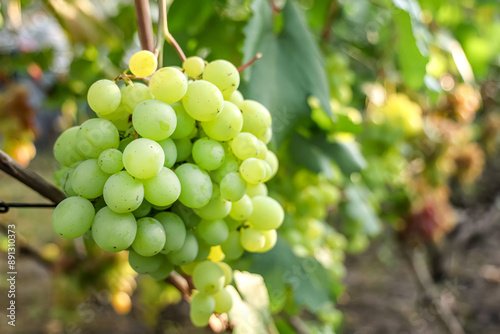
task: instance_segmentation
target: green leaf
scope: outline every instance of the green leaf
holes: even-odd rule
[[[369,203],[367,196],[368,190],[362,186],[351,185],[346,188],[345,193],[347,200],[343,208],[346,215],[351,221],[358,223],[364,233],[371,236],[378,234],[381,230],[381,223],[378,217]]]
[[[246,38],[243,48],[244,63],[251,60],[257,53],[261,52],[264,56],[242,73],[247,82],[241,88],[245,97],[256,100],[264,104],[270,111],[273,117],[273,140],[276,145],[280,144],[284,138],[294,131],[296,125],[310,116],[310,108],[307,103],[307,97],[314,96],[318,98],[323,109],[331,116],[332,114],[329,102],[329,90],[323,60],[317,45],[308,28],[302,13],[293,1],[288,1],[282,10],[283,27],[277,35],[274,31],[274,19],[268,0],[255,0],[251,6],[253,15],[244,30]]]
[[[299,134],[295,133],[292,137],[290,145],[291,155],[293,162],[303,166],[315,173],[323,173],[327,178],[331,179],[333,176],[331,165],[331,159],[319,148],[315,146],[308,140]]]

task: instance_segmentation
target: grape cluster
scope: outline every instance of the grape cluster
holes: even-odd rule
[[[187,271],[193,270],[194,283],[199,292],[193,296],[192,320],[195,324],[202,325],[212,312],[226,312],[230,307],[230,297],[222,285],[230,283],[230,268],[220,261],[237,259],[245,251],[264,252],[274,247],[277,237],[276,229],[283,223],[284,212],[279,203],[268,195],[265,183],[277,173],[279,159],[267,147],[272,135],[270,112],[258,102],[244,99],[238,88],[240,80],[238,69],[228,61],[216,60],[209,63],[198,57],[190,57],[183,64],[183,68],[165,67],[157,70],[156,56],[147,51],[140,51],[132,56],[129,65],[132,76],[121,76],[124,85],[105,79],[95,82],[88,91],[88,105],[99,116],[63,132],[54,145],[54,156],[62,166],[60,186],[69,197],[60,203],[54,211],[52,222],[53,230],[64,238],[76,238],[86,233],[104,250],[110,252],[129,251],[129,263],[135,271],[160,279],[166,278],[174,268],[182,267]],[[132,81],[139,77],[143,82]]]

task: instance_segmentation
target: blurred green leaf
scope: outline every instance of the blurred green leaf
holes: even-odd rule
[[[355,185],[351,185],[346,188],[345,193],[347,200],[343,208],[346,215],[350,220],[357,223],[364,233],[371,236],[378,234],[381,230],[381,223],[378,217],[369,203],[367,196],[368,189]]]

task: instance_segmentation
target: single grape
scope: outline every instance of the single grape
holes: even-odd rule
[[[251,199],[252,201],[253,209],[251,214],[248,218],[248,221],[256,228],[262,230],[270,230],[279,228],[283,222],[284,218],[284,211],[280,204],[274,199],[270,197],[266,196],[256,196]]]
[[[78,195],[74,190],[72,186],[72,178],[74,171],[77,168],[69,167],[63,174],[60,181],[60,187],[68,197],[71,196],[78,196]]]
[[[237,135],[230,143],[231,148],[234,154],[237,158],[241,160],[245,160],[249,158],[256,158],[259,154],[259,142],[257,138],[253,134],[246,132],[242,132]]]
[[[220,90],[224,98],[229,99],[233,92],[239,87],[240,79],[239,73],[237,69],[234,65],[229,62],[225,60],[216,60],[209,63],[206,67],[203,73],[203,79],[216,85]]]
[[[96,159],[90,159],[80,163],[73,173],[71,183],[73,190],[80,196],[90,199],[96,198],[102,195],[104,186],[110,175],[102,171],[99,167]]]
[[[186,93],[188,86],[186,76],[178,69],[171,67],[164,67],[155,72],[152,76],[150,80],[149,86],[155,98],[163,101],[167,103],[173,103],[182,99]]]
[[[189,57],[183,62],[182,67],[185,70],[186,74],[190,77],[196,78],[200,76],[203,72],[205,68],[205,62],[201,57],[195,56],[191,56],[193,57]]]
[[[135,238],[137,231],[137,223],[132,213],[117,213],[113,211],[108,207],[104,207],[97,212],[92,227],[92,236],[98,246],[102,249],[109,252],[118,252],[129,248],[132,244]]]
[[[232,203],[222,198],[220,192],[218,184],[213,184],[212,189],[212,194],[210,199],[208,203],[204,206],[200,208],[194,209],[195,213],[203,219],[212,220],[222,219],[228,215],[231,209]]]
[[[219,89],[210,82],[202,80],[198,80],[190,83],[186,93],[182,101],[184,107],[187,113],[193,118],[199,121],[210,121],[215,119],[222,109],[223,105],[223,97]]]
[[[197,265],[194,269],[192,277],[194,286],[202,293],[213,294],[223,288],[225,279],[224,272],[219,265],[211,261],[203,261]]]
[[[77,133],[80,127],[76,126],[64,131],[57,139],[54,145],[53,151],[55,159],[63,166],[70,166],[75,163],[79,161],[85,160],[84,154],[80,152],[77,148]]]
[[[117,173],[124,168],[123,163],[123,157],[122,152],[116,149],[107,149],[102,152],[97,159],[99,167],[106,173],[111,174]]]
[[[181,192],[181,185],[175,173],[171,170],[165,167],[163,167],[157,175],[149,179],[143,180],[144,188],[144,195],[147,201],[155,205],[164,206],[169,205],[173,203],[178,199]]]
[[[139,138],[128,144],[124,150],[123,155],[123,163],[127,171],[133,176],[140,179],[146,179],[154,177],[163,167],[165,159],[165,155],[161,146],[156,142],[152,140],[144,138]]]
[[[266,145],[263,141],[259,140],[257,145],[259,153],[257,153],[259,154],[255,157],[262,160],[265,160],[266,155],[268,150]]]
[[[216,262],[217,265],[223,270],[225,279],[224,282],[225,280],[224,286],[225,286],[229,285],[232,281],[232,270],[230,266],[227,263],[223,262]]]
[[[278,159],[274,153],[272,151],[268,150],[266,154],[265,161],[267,162],[271,169],[271,174],[270,178],[274,177],[275,176],[277,172],[279,167],[279,163]]]
[[[161,263],[159,268],[155,271],[154,272],[150,272],[149,274],[153,279],[158,280],[163,280],[167,278],[170,274],[174,268],[173,264],[171,264],[167,257],[163,255],[163,262]]]
[[[174,110],[176,114],[177,120],[177,125],[174,132],[172,133],[171,138],[176,139],[187,137],[191,134],[196,127],[196,120],[189,115],[185,110],[183,104],[180,102],[171,104],[171,106]]]
[[[139,255],[146,256],[152,256],[159,253],[163,248],[165,244],[166,238],[164,229],[161,223],[155,219],[150,217],[146,217],[138,220],[137,223],[137,233],[133,243],[132,242],[132,247]]]
[[[185,274],[192,276],[194,269],[200,262],[193,261],[185,265],[180,266],[180,267]]]
[[[277,231],[273,229],[271,230],[262,231],[265,238],[265,242],[263,248],[258,251],[262,253],[271,250],[275,245],[277,241]]]
[[[249,197],[254,197],[260,195],[266,196],[268,195],[268,191],[267,187],[264,183],[261,183],[257,184],[250,184],[247,186],[246,193]]]
[[[128,136],[120,141],[118,149],[120,152],[121,150],[122,154],[127,145],[133,141],[134,140],[133,136]]]
[[[55,232],[64,238],[73,239],[83,235],[89,230],[94,219],[95,213],[92,203],[86,199],[81,197],[68,197],[59,203],[55,209],[52,216],[52,226]]]
[[[139,254],[133,250],[130,250],[128,259],[130,265],[137,273],[142,274],[148,274],[155,271],[159,269],[161,265],[165,258],[164,256],[160,254],[153,256],[143,256]]]
[[[271,126],[269,127],[268,127],[264,136],[265,137],[260,138],[266,145],[270,143],[272,138],[273,131]]]
[[[190,318],[192,322],[195,326],[202,327],[207,326],[211,315],[215,308],[215,302],[214,298],[210,295],[203,294],[204,293],[199,293],[193,294],[191,301]]]
[[[244,102],[244,98],[242,94],[239,90],[235,90],[231,95],[229,99],[227,100],[229,101],[236,105],[239,108],[242,103]]]
[[[191,156],[192,149],[192,145],[191,141],[187,138],[182,138],[178,139],[175,139],[174,142],[176,146],[177,150],[177,157],[176,162],[180,162],[185,161]]]
[[[171,263],[178,266],[187,264],[193,261],[196,257],[198,253],[198,243],[196,237],[189,231],[187,231],[185,241],[182,247],[178,251],[174,251],[167,255],[168,258]]]
[[[151,204],[148,201],[144,200],[143,200],[139,207],[135,210],[132,212],[135,218],[141,218],[146,216],[151,212],[152,208]]]
[[[122,101],[121,102],[124,106],[128,112],[128,114],[132,114],[137,106],[137,105],[146,100],[155,99],[150,89],[147,85],[141,83],[135,82],[132,84],[126,85],[121,88]]]
[[[230,311],[232,307],[233,303],[231,294],[226,290],[228,289],[223,288],[213,295],[213,297],[215,301],[215,305],[214,312],[219,313],[226,313]]]
[[[139,103],[132,114],[132,121],[134,128],[142,137],[154,140],[162,140],[168,138],[174,131],[177,124],[177,120],[176,115],[172,107],[168,104],[159,100],[153,99]]]
[[[229,216],[234,219],[239,221],[246,220],[251,214],[253,210],[253,204],[251,198],[247,195],[245,194],[240,200],[232,203],[231,212],[230,210]]]
[[[195,259],[193,260],[196,262],[206,261],[210,253],[211,247],[202,240],[199,238],[197,238],[198,246],[198,253]]]
[[[165,157],[164,167],[171,168],[175,163],[177,159],[177,149],[175,144],[172,138],[168,138],[161,141],[158,141],[158,143],[161,147],[163,150]]]
[[[263,232],[251,227],[240,230],[240,240],[242,247],[246,250],[250,252],[257,252],[264,247],[266,240]]]
[[[225,153],[223,148],[221,144],[217,141],[205,137],[199,139],[194,142],[192,149],[192,155],[195,162],[202,168],[208,170],[214,170],[220,167],[223,162],[225,157]]]
[[[237,158],[231,152],[225,151],[225,157],[224,161],[221,166],[217,169],[211,172],[211,175],[214,181],[215,182],[220,183],[226,175],[233,172],[237,172],[239,168],[239,162]]]
[[[114,148],[117,149],[119,145],[119,134],[117,129],[110,121],[98,118],[94,118],[86,121],[82,124],[76,134],[77,146],[81,153],[90,158],[97,158],[103,150]]]
[[[228,237],[225,242],[221,244],[221,248],[225,255],[227,260],[234,260],[240,258],[244,251],[240,241],[240,232],[236,230],[232,230],[234,231],[229,232]]]
[[[153,74],[157,68],[158,65],[156,56],[151,52],[147,50],[142,50],[135,53],[131,58],[129,62],[129,67],[132,74],[138,77],[147,77]]]
[[[185,241],[186,235],[186,229],[182,220],[178,215],[172,212],[160,212],[153,217],[159,221],[162,225],[164,229],[166,237],[166,241],[162,250],[161,253],[168,254],[172,252],[177,251],[182,247]]]
[[[213,186],[210,177],[207,172],[201,169],[197,166],[189,163],[185,163],[176,168],[175,172],[181,184],[181,193],[179,197],[179,201],[186,206],[192,208],[200,208],[207,204],[211,198]]]
[[[227,141],[232,139],[236,137],[241,130],[243,126],[243,117],[241,112],[236,105],[228,101],[224,101],[222,110],[214,120],[201,123],[202,127],[205,132],[209,137],[219,141]]]
[[[255,158],[249,158],[244,160],[240,166],[240,174],[245,181],[250,184],[256,184],[265,180],[266,176],[266,167],[265,162],[259,159]]]
[[[220,245],[222,243],[227,239],[229,231],[227,226],[224,220],[202,220],[197,227],[196,232],[199,238],[203,240],[207,245],[212,246]]]
[[[238,173],[232,172],[226,175],[222,180],[220,184],[220,193],[222,198],[227,200],[233,202],[239,201],[243,196],[247,190],[247,185],[245,181],[241,177]]]
[[[131,112],[122,102],[116,110],[110,113],[105,115],[97,113],[98,118],[103,119],[109,121],[120,131],[127,131],[131,127],[130,116]]]
[[[182,220],[187,229],[190,229],[198,225],[201,220],[201,218],[197,215],[195,213],[192,209],[184,205],[179,201],[177,201],[172,205],[171,212],[172,212],[178,215]]]
[[[121,93],[119,88],[114,82],[109,80],[104,79],[96,82],[92,84],[88,91],[87,96],[87,100],[90,107],[94,112],[105,115],[115,111],[118,107],[121,101]]]
[[[112,175],[106,182],[104,186],[103,197],[108,207],[112,210],[118,213],[124,213],[131,212],[139,208],[144,198],[144,186],[140,181],[134,178],[126,171],[122,171]]]
[[[270,113],[263,105],[258,102],[251,100],[245,100],[240,106],[241,111],[243,116],[244,122],[242,130],[244,132],[249,132],[255,135],[258,139],[263,140],[265,138],[267,130],[271,125],[272,122]]]

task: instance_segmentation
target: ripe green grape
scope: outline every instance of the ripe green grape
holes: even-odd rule
[[[246,250],[250,252],[257,252],[264,247],[266,240],[265,236],[263,232],[257,229],[250,227],[240,230],[240,240],[242,247]]]
[[[171,211],[176,214],[181,218],[184,223],[186,227],[186,229],[190,229],[198,225],[201,220],[201,218],[194,213],[193,209],[190,208],[182,204],[180,201],[176,201],[172,206]]]
[[[251,215],[248,217],[248,221],[256,228],[262,230],[267,230],[276,229],[280,227],[283,222],[284,218],[284,211],[280,204],[274,199],[270,197],[266,196],[256,196],[251,199],[252,200],[253,208]]]
[[[132,121],[134,128],[142,137],[154,140],[162,140],[168,138],[175,130],[177,123],[176,115],[172,107],[168,104],[160,100],[152,99],[140,103],[135,109],[132,115]]]
[[[67,196],[78,196],[78,195],[74,190],[72,186],[72,176],[76,167],[69,167],[63,174],[60,181],[60,187],[64,192]]]
[[[177,157],[176,162],[180,162],[185,161],[191,156],[192,149],[192,145],[191,141],[187,138],[182,138],[178,139],[175,139],[174,142],[176,146],[177,150]]]
[[[203,261],[195,267],[192,275],[193,281],[194,286],[202,293],[211,294],[215,293],[224,287],[224,283],[225,279],[224,273],[220,266],[215,263],[211,261]]]
[[[132,247],[139,255],[146,256],[152,256],[159,253],[163,248],[165,244],[166,238],[164,229],[161,223],[155,219],[150,217],[145,217],[137,220],[137,233],[133,243],[132,242]]]
[[[256,157],[257,158],[263,160],[265,159],[268,150],[266,145],[263,141],[259,140],[258,139],[257,145],[259,153],[258,154]]]
[[[211,175],[214,181],[220,183],[226,175],[232,172],[237,172],[239,168],[239,163],[237,158],[231,152],[225,151],[225,157],[224,161],[221,166],[217,169],[211,172]]]
[[[137,231],[137,223],[132,213],[117,213],[113,211],[108,207],[104,207],[97,212],[92,227],[92,236],[98,246],[102,249],[109,252],[118,252],[129,248],[132,244],[135,238]]]
[[[63,166],[70,166],[75,163],[79,161],[85,160],[84,154],[77,150],[77,133],[80,127],[76,126],[64,131],[57,139],[54,145],[53,151],[55,159]]]
[[[117,129],[110,121],[98,118],[94,118],[86,121],[82,124],[76,134],[77,146],[81,153],[90,158],[97,158],[103,150],[114,148],[117,149],[119,145],[119,134]]]
[[[239,108],[242,103],[244,102],[244,98],[242,94],[239,90],[235,90],[231,95],[229,99],[227,100],[229,101],[236,105]]]
[[[193,260],[196,262],[198,262],[206,260],[210,253],[211,247],[202,240],[199,238],[197,238],[198,244],[198,253],[195,259]]]
[[[232,203],[231,212],[230,210],[229,216],[234,219],[239,221],[246,220],[251,214],[253,210],[253,204],[251,198],[247,195],[245,194],[240,200]]]
[[[137,273],[142,274],[148,274],[157,271],[160,267],[165,258],[164,256],[160,254],[153,256],[143,256],[139,254],[133,250],[130,250],[128,259],[130,265]]]
[[[265,242],[263,248],[258,251],[258,252],[263,253],[268,251],[272,249],[275,245],[277,241],[277,231],[273,229],[271,230],[262,231],[265,238]]]
[[[231,209],[232,203],[222,198],[220,192],[218,184],[213,184],[212,189],[212,194],[210,199],[208,203],[204,206],[200,208],[194,210],[197,215],[203,219],[212,220],[222,219],[228,215]]]
[[[255,158],[248,158],[241,163],[240,168],[240,173],[242,177],[247,183],[252,184],[256,184],[265,180],[266,174],[266,167],[265,162],[259,159]]]
[[[198,253],[198,241],[191,231],[186,231],[186,236],[185,241],[180,250],[174,251],[167,255],[168,258],[171,263],[178,266],[187,264],[193,261],[196,257]]]
[[[134,217],[139,218],[145,217],[146,216],[151,212],[152,208],[151,204],[148,201],[144,200],[143,200],[139,207],[135,210],[132,212],[134,216]]]
[[[190,83],[188,86],[187,91],[182,101],[184,107],[187,113],[193,118],[199,121],[210,121],[215,119],[222,109],[223,105],[223,97],[219,89],[210,82],[202,80],[198,80]]]
[[[176,139],[187,137],[192,133],[196,126],[196,120],[189,115],[185,110],[183,105],[180,101],[171,105],[174,110],[176,114],[177,120],[177,125],[174,132],[172,133],[171,138]]]
[[[178,199],[181,192],[181,185],[175,173],[171,170],[165,167],[163,167],[157,175],[149,179],[143,180],[144,188],[144,195],[147,201],[154,205],[165,206],[172,204]]]
[[[225,282],[224,285],[225,286],[229,285],[232,281],[232,270],[230,266],[227,263],[223,262],[216,262],[217,265],[223,270],[225,279],[224,282]]]
[[[222,198],[227,200],[233,202],[239,201],[243,196],[247,190],[247,185],[245,181],[241,177],[237,172],[232,172],[225,175],[220,184],[220,193]]]
[[[259,142],[257,138],[253,134],[246,132],[240,132],[230,143],[231,149],[236,157],[241,160],[245,160],[249,158],[256,158],[259,154]]]
[[[240,241],[240,232],[236,230],[232,230],[234,231],[229,232],[228,236],[225,242],[221,244],[221,248],[224,253],[226,257],[224,258],[227,260],[234,260],[240,258],[244,251]]]
[[[64,238],[71,239],[81,236],[87,232],[90,228],[94,219],[95,213],[92,203],[87,199],[80,197],[68,197],[59,203],[55,209],[52,216],[52,224],[53,230]]]
[[[161,146],[156,142],[152,140],[144,138],[139,138],[129,143],[124,150],[123,155],[123,161],[125,169],[133,176],[140,179],[146,179],[154,177],[163,167],[165,159],[165,155]]]
[[[132,114],[139,103],[147,100],[154,99],[154,97],[150,89],[147,85],[140,83],[135,82],[131,84],[121,87],[122,103],[130,115]]]
[[[90,159],[80,163],[73,173],[71,183],[73,190],[80,196],[90,199],[96,198],[102,195],[104,186],[110,175],[102,171],[99,167],[96,159]]]
[[[196,78],[200,76],[203,72],[205,68],[205,62],[201,57],[195,56],[193,56],[188,58],[183,62],[182,67],[185,71],[188,76],[191,77]]]
[[[153,217],[160,222],[164,228],[166,237],[166,241],[162,250],[161,253],[168,254],[172,252],[177,251],[182,247],[185,241],[186,235],[186,229],[184,224],[181,218],[176,214],[172,212],[160,212]]]
[[[120,152],[121,150],[122,154],[127,145],[131,143],[134,139],[134,137],[133,136],[129,136],[121,140],[120,141],[118,149]]]
[[[254,197],[260,195],[267,196],[268,192],[267,186],[263,183],[258,183],[260,184],[251,184],[247,185],[246,194],[250,197]]]
[[[205,132],[209,137],[219,141],[227,141],[233,139],[241,130],[243,126],[243,117],[240,111],[236,105],[228,101],[224,101],[222,110],[219,114],[214,120],[201,123],[202,127]]]
[[[225,60],[216,60],[209,63],[206,67],[203,73],[203,79],[216,85],[220,90],[224,98],[229,99],[234,91],[239,88],[240,78],[239,73],[236,67],[231,63]]]
[[[242,131],[251,133],[255,135],[258,139],[263,140],[265,138],[267,130],[271,125],[272,122],[270,113],[263,105],[255,101],[251,100],[245,100],[240,106],[241,111],[244,119],[244,123]]]
[[[131,124],[129,120],[131,112],[122,102],[115,111],[104,115],[97,113],[98,118],[103,119],[109,121],[120,131],[125,131],[130,128]]]
[[[192,322],[195,326],[202,327],[208,325],[209,320],[215,308],[215,300],[211,295],[207,295],[199,292],[193,295],[191,301],[190,318]]]
[[[156,56],[151,52],[147,50],[142,50],[135,53],[131,58],[129,62],[129,66],[130,70],[135,76],[140,77],[147,77],[153,74],[157,68],[158,65]]]
[[[112,175],[106,182],[104,186],[103,196],[106,203],[110,209],[118,213],[124,213],[131,212],[139,208],[144,198],[144,186],[140,181],[134,178],[126,171],[122,171]]]
[[[192,208],[201,208],[209,202],[212,194],[212,183],[210,177],[207,172],[201,169],[196,165],[188,163],[185,163],[176,168],[175,172],[181,184],[181,193],[179,197],[179,201],[186,206]]]
[[[279,167],[279,163],[278,159],[274,153],[274,152],[271,151],[269,149],[266,154],[265,161],[267,162],[271,169],[271,174],[270,178],[274,177],[275,176],[277,172]]]
[[[223,162],[225,157],[225,153],[223,148],[221,144],[217,141],[205,137],[199,139],[194,142],[192,149],[192,155],[195,162],[202,168],[208,170],[214,170],[220,167]]]
[[[123,156],[122,152],[116,149],[107,149],[102,152],[99,156],[97,161],[99,166],[104,173],[112,174],[117,173],[124,168],[123,163]]]
[[[187,88],[188,86],[186,76],[182,72],[175,68],[171,67],[164,67],[155,72],[152,76],[150,80],[149,86],[154,97],[167,103],[173,103],[182,99],[186,93]]]
[[[167,278],[170,274],[174,268],[173,263],[172,265],[166,256],[162,256],[163,258],[163,262],[161,263],[159,268],[155,271],[154,272],[150,272],[149,274],[153,279],[158,280],[163,280]]]
[[[196,230],[198,237],[204,241],[207,245],[212,246],[220,245],[222,243],[227,239],[229,231],[227,226],[224,220],[218,219],[220,220],[202,220],[198,225]]]
[[[214,312],[219,313],[226,313],[230,311],[232,307],[233,303],[231,294],[229,293],[227,289],[223,288],[213,295],[213,297],[215,301],[215,305]]]
[[[87,100],[90,107],[94,112],[98,113],[103,115],[108,114],[116,110],[120,104],[121,100],[121,93],[119,87],[112,81],[103,79],[105,80],[100,80],[91,85],[88,91],[87,96]]]
[[[168,138],[161,141],[158,141],[158,143],[161,147],[163,150],[165,156],[164,167],[171,168],[175,163],[177,159],[177,148],[172,138]]]

